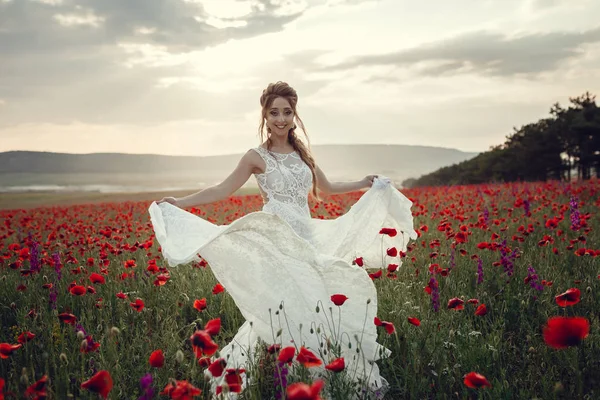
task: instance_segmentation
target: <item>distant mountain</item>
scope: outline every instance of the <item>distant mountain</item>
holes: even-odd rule
[[[151,186],[178,185],[204,186],[220,182],[230,174],[237,164],[242,154],[214,156],[170,156],[166,155],[107,153],[77,154],[23,151],[0,152],[0,186],[80,183],[95,184],[109,184],[117,182],[124,184],[142,182]],[[368,174],[381,174],[392,178],[397,184],[410,177],[416,178],[445,166],[451,165],[471,158],[479,154],[445,148],[421,146],[395,145],[316,145],[312,147],[314,158],[329,179],[342,181],[360,179]],[[248,184],[255,185],[254,178]]]

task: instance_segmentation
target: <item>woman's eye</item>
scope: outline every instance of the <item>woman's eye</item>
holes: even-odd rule
[[[276,113],[274,112],[272,112],[271,115],[276,116]]]

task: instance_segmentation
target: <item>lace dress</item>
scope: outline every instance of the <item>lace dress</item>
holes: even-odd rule
[[[258,146],[256,150],[266,163],[266,172],[255,175],[264,203],[262,211],[250,213],[226,225],[216,225],[168,203],[151,203],[149,210],[152,224],[164,258],[172,266],[205,259],[216,277],[232,297],[246,320],[230,343],[220,350],[220,354],[227,362],[227,368],[246,368],[248,360],[252,360],[258,341],[286,346],[306,347],[323,360],[323,366],[310,368],[313,377],[326,376],[324,366],[337,357],[344,357],[347,376],[357,384],[357,392],[378,393],[386,390],[387,382],[380,375],[376,360],[389,355],[390,351],[377,343],[377,331],[373,321],[377,314],[377,296],[374,284],[365,269],[351,262],[357,257],[362,257],[366,268],[386,268],[389,263],[400,264],[400,259],[385,256],[385,250],[390,247],[405,251],[409,240],[417,237],[413,224],[410,201],[391,185],[389,179],[380,177],[345,214],[334,219],[324,220],[311,217],[308,200],[312,185],[312,173],[296,152],[285,154],[275,153]],[[333,294],[343,294],[349,298],[341,307],[334,306],[330,299]],[[397,229],[396,237],[378,234],[383,227]],[[338,350],[327,350],[327,343],[340,344]],[[213,378],[213,390],[223,382],[221,378]]]

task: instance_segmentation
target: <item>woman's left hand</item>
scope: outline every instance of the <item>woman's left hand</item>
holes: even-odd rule
[[[371,187],[373,183],[374,179],[378,177],[378,175],[368,175],[364,178],[363,179],[363,183],[364,181],[367,187]]]

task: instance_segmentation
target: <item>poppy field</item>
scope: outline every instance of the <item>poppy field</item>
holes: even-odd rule
[[[600,180],[587,181],[493,184],[401,190],[413,203],[414,226],[419,236],[404,253],[394,247],[383,249],[387,270],[370,269],[357,254],[354,263],[366,269],[378,290],[378,317],[369,322],[378,326],[379,343],[391,350],[390,357],[378,361],[381,374],[391,385],[382,398],[454,398],[600,398]],[[218,391],[223,398],[236,391],[242,399],[349,399],[354,394],[346,383],[343,358],[322,361],[308,348],[286,344],[266,346],[247,370],[231,369],[219,356],[218,349],[228,343],[244,321],[234,302],[203,260],[171,269],[163,259],[147,212],[150,201],[124,202],[0,210],[0,399],[210,399],[209,375],[225,377]],[[216,224],[226,224],[263,206],[258,195],[247,195],[187,210]],[[334,218],[344,213],[362,194],[358,192],[328,196],[320,203],[310,202],[314,218]],[[337,292],[323,308],[343,309],[346,294]],[[310,368],[325,367],[323,379],[311,379]],[[384,228],[378,234],[395,237],[395,230]]]

